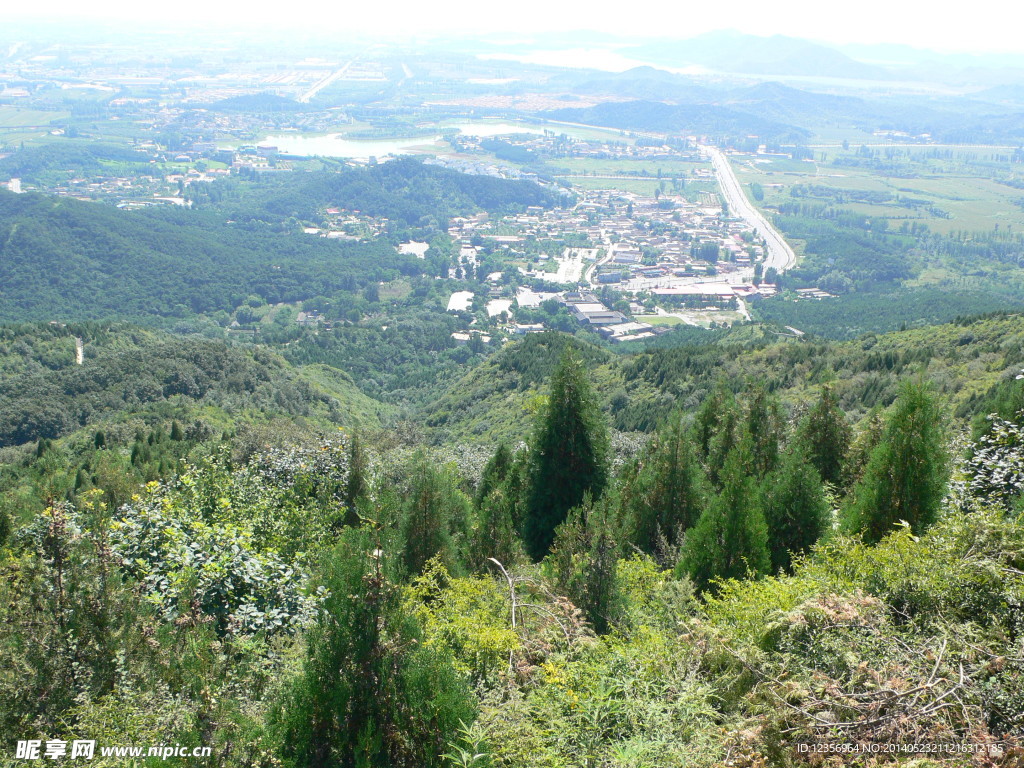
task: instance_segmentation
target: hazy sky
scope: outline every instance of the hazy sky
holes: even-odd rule
[[[0,13],[0,20],[44,15],[65,20],[82,15],[94,20],[119,19],[151,24],[192,18],[204,24],[257,25],[280,29],[303,25],[320,31],[333,29],[383,33],[389,37],[437,32],[518,32],[586,29],[619,34],[684,38],[715,29],[729,28],[753,34],[783,34],[838,43],[900,43],[942,51],[996,52],[1024,52],[1020,31],[1024,17],[1024,6],[1014,0],[975,0],[953,6],[947,3],[924,4],[905,0],[861,0],[852,4],[823,0],[733,0],[729,3],[670,1],[627,3],[616,0],[394,0],[373,3],[356,0],[312,0],[271,4],[264,2],[229,3],[224,0],[179,0],[173,4],[120,0],[47,0],[46,4],[10,3]]]

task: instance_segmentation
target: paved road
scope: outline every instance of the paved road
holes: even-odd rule
[[[301,103],[308,103],[318,92],[332,83],[344,75],[354,62],[354,60],[347,63],[342,67],[318,81],[307,91],[296,99]]]
[[[795,265],[796,255],[780,234],[756,208],[748,200],[742,187],[724,153],[715,147],[700,144],[700,150],[711,159],[722,190],[731,213],[747,221],[766,242],[766,254],[764,268],[774,267],[779,273]]]

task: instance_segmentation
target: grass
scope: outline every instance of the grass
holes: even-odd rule
[[[380,285],[378,291],[378,296],[381,301],[398,300],[406,298],[412,292],[412,284],[406,279],[398,279]]]
[[[991,232],[997,224],[1002,229],[1009,227],[1016,231],[1024,229],[1024,209],[1015,202],[1024,199],[1024,192],[1008,186],[991,177],[1001,169],[1004,176],[1009,166],[966,164],[957,159],[940,159],[920,156],[926,150],[934,155],[935,149],[922,148],[912,154],[920,160],[906,162],[902,173],[917,173],[912,176],[891,176],[863,168],[834,167],[829,163],[814,166],[801,162],[807,172],[797,176],[781,169],[791,167],[792,161],[753,164],[749,158],[734,159],[733,167],[742,183],[759,182],[765,189],[765,198],[761,206],[773,206],[793,199],[788,192],[795,184],[812,184],[840,190],[885,192],[891,195],[925,200],[945,216],[930,212],[924,207],[907,206],[894,199],[891,203],[873,204],[858,202],[840,203],[839,207],[867,215],[891,219],[890,228],[896,229],[903,221],[922,222],[936,233],[945,234],[957,230]],[[983,158],[992,155],[991,147],[972,150],[964,150],[964,154]],[[808,202],[814,202],[815,198],[803,198]],[[768,185],[782,185],[778,189]]]
[[[652,196],[659,187],[659,181],[655,179],[646,180],[642,179],[612,179],[590,178],[581,176],[572,178],[573,184],[583,189],[594,189],[617,190],[625,192],[630,192],[648,197]]]
[[[646,323],[652,325],[674,326],[678,325],[687,324],[681,317],[661,315],[635,315],[634,318],[637,322]]]
[[[27,109],[11,106],[0,106],[0,128],[17,128],[49,126],[55,122],[68,118],[71,114],[67,112],[46,111]]]

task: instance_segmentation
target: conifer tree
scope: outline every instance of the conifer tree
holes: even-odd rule
[[[844,526],[849,532],[862,532],[868,542],[878,542],[901,521],[905,521],[917,535],[923,532],[936,518],[948,478],[946,450],[940,410],[931,387],[922,381],[908,382],[901,385],[900,393],[887,418],[880,442],[872,451],[863,475],[851,492],[843,512]]]
[[[707,590],[715,579],[744,578],[748,573],[763,574],[769,571],[770,563],[766,525],[754,479],[745,472],[750,460],[748,452],[741,447],[730,453],[722,474],[723,486],[686,538],[677,571],[689,576],[698,590]]]
[[[403,561],[410,574],[419,574],[429,559],[439,555],[448,569],[457,569],[459,565],[457,554],[458,545],[453,536],[464,531],[468,518],[470,503],[447,468],[437,466],[421,453],[414,458],[403,502],[401,528],[403,539]]]
[[[720,415],[717,426],[717,430],[712,436],[709,444],[705,462],[707,477],[715,488],[720,490],[724,484],[724,469],[729,456],[739,450],[741,443],[745,446],[748,458],[750,457],[750,446],[741,430],[740,413],[734,400],[725,402],[725,409]],[[749,466],[744,469],[749,472]]]
[[[595,505],[588,493],[581,505],[572,509],[560,526],[556,529],[551,558],[555,571],[559,591],[567,596],[587,617],[596,632],[605,634],[611,626],[617,595],[616,569],[621,548],[621,539],[610,511],[610,505],[603,501]]]
[[[447,765],[443,753],[463,722],[472,722],[476,706],[471,691],[443,653],[419,642],[419,629],[414,618],[403,610],[393,546],[375,541],[372,531],[364,528],[343,530],[338,547],[325,560],[323,582],[327,590],[318,620],[308,634],[307,655],[302,673],[269,715],[269,724],[285,762],[300,768],[415,768]]]
[[[830,511],[821,480],[815,467],[811,463],[805,446],[799,440],[784,454],[780,467],[769,477],[764,494],[764,515],[768,533],[768,544],[773,572],[790,570],[793,554],[805,552],[827,531],[830,517]]]
[[[350,526],[359,526],[359,516],[357,507],[359,500],[365,497],[368,491],[367,474],[367,460],[358,434],[353,434],[348,451],[348,472],[343,492],[343,502],[345,509],[343,520],[343,525]]]
[[[713,440],[722,430],[723,420],[730,414],[734,414],[736,406],[735,399],[724,379],[720,379],[713,390],[702,402],[695,416],[693,427],[693,440],[701,458],[707,460],[710,452]]]
[[[832,388],[827,385],[822,388],[819,399],[807,412],[798,426],[796,439],[803,445],[808,454],[808,458],[818,471],[823,481],[837,487],[841,485],[844,465],[850,448],[851,430],[845,415],[838,406],[838,401]]]
[[[751,463],[749,471],[757,478],[763,478],[776,469],[778,464],[780,447],[784,440],[785,422],[782,407],[777,397],[771,394],[760,384],[756,384],[749,394],[743,427],[744,437],[749,443]]]
[[[514,458],[512,452],[506,443],[502,442],[484,467],[474,500],[478,509],[490,493],[504,483],[512,466]]]
[[[568,346],[552,378],[551,392],[545,407],[540,413],[531,447],[530,459],[528,501],[524,523],[524,539],[528,554],[535,560],[540,560],[550,548],[556,527],[564,520],[569,510],[581,504],[586,492],[598,499],[607,484],[608,472],[609,441],[604,417],[598,407],[580,360]]]
[[[653,555],[665,555],[660,550],[664,544],[671,548],[679,544],[679,535],[696,524],[704,507],[705,480],[693,446],[687,436],[680,414],[674,414],[664,428],[659,431],[648,445],[634,479],[630,482],[625,503],[625,516],[629,522],[631,542],[643,551]]]
[[[876,405],[863,420],[856,437],[851,441],[842,473],[842,484],[844,488],[851,488],[863,475],[868,462],[874,449],[881,441],[885,425],[883,414],[880,407]]]
[[[521,541],[516,531],[512,514],[513,504],[503,488],[499,487],[494,489],[478,506],[475,523],[469,537],[466,557],[469,567],[475,571],[487,571],[489,558],[493,558],[507,566],[521,559],[523,553]]]

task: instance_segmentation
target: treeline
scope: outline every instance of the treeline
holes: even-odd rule
[[[716,386],[719,377],[725,377],[737,395],[748,380],[760,382],[792,408],[799,408],[817,396],[822,386],[831,385],[845,412],[858,419],[874,408],[889,406],[896,396],[899,380],[929,367],[942,371],[941,388],[961,417],[985,412],[984,395],[1024,365],[1024,351],[1019,342],[1023,322],[1016,312],[997,312],[985,317],[970,317],[964,310],[977,304],[977,297],[935,292],[910,293],[916,303],[907,309],[907,330],[875,335],[862,325],[862,316],[881,313],[889,297],[879,298],[877,307],[869,297],[857,297],[866,303],[849,315],[844,314],[845,298],[822,301],[761,302],[758,306],[777,313],[774,324],[749,324],[713,332],[687,331],[678,345],[656,346],[645,351],[616,354],[559,334],[536,334],[506,346],[449,385],[443,393],[418,411],[436,441],[523,440],[521,413],[533,409],[541,387],[565,345],[572,345],[585,360],[604,412],[616,430],[650,432],[677,407],[693,413]],[[848,329],[851,340],[833,341],[810,335],[796,340],[783,324],[814,331],[812,320],[822,328]],[[912,323],[919,313],[947,311],[956,322],[938,326],[914,327]],[[806,308],[808,315],[789,314]]]
[[[252,293],[270,303],[291,302],[420,272],[423,264],[413,257],[399,255],[388,242],[352,243],[249,229],[227,224],[211,213],[165,208],[126,212],[69,199],[55,199],[33,194],[16,195],[4,192],[0,196],[0,281],[5,286],[0,298],[0,321],[175,317],[233,309]]]
[[[261,349],[247,351],[211,341],[175,338],[131,328],[75,326],[57,333],[46,328],[0,333],[0,359],[5,375],[0,384],[0,446],[16,445],[64,436],[84,426],[119,420],[147,411],[197,413],[206,408],[240,417],[251,412],[350,424],[348,407],[365,416],[366,404],[347,400],[342,392],[328,392],[314,386],[275,354]],[[75,365],[75,332],[84,340],[83,364]]]
[[[787,237],[804,241],[803,258],[798,265],[781,276],[783,287],[810,287],[815,285],[834,292],[870,292],[891,287],[915,275],[920,267],[920,256],[914,253],[915,238],[888,232],[888,220],[871,218],[819,205],[810,209],[798,203],[783,203],[775,223]]]
[[[512,180],[462,173],[407,157],[364,168],[341,166],[337,171],[270,175],[257,178],[254,182],[218,181],[211,186],[210,194],[219,198],[221,208],[234,220],[295,218],[302,221],[321,222],[326,208],[333,207],[388,219],[404,227],[431,230],[444,230],[451,218],[485,211],[502,213],[525,209],[529,206],[555,207],[564,201],[561,196],[530,181]]]
[[[846,340],[868,333],[886,333],[908,328],[922,328],[933,324],[949,322],[958,317],[1010,309],[1020,305],[1012,294],[966,288],[958,290],[951,286],[947,289],[924,287],[868,294],[853,293],[819,301],[807,300],[794,301],[788,298],[773,298],[756,303],[754,313],[759,320],[781,326],[790,326],[827,338]]]
[[[73,504],[60,503],[0,537],[9,578],[0,582],[0,658],[10,673],[0,678],[0,722],[6,729],[111,743],[118,738],[212,747],[223,765],[539,768],[544,765],[714,765],[740,756],[750,763],[818,764],[798,747],[818,737],[871,747],[915,737],[1012,751],[1024,737],[1022,669],[1016,650],[1024,534],[1013,503],[995,509],[986,495],[963,489],[942,509],[949,467],[944,411],[932,386],[917,377],[902,382],[892,407],[854,428],[828,388],[793,422],[775,396],[758,384],[735,394],[722,382],[691,416],[676,411],[634,457],[614,467],[608,429],[582,361],[569,345],[562,352],[523,449],[499,445],[478,475],[451,453],[374,447],[360,437],[255,452],[240,463],[223,447],[192,458],[173,481],[153,486],[117,510],[85,491]],[[1020,460],[1020,447],[1006,443],[997,459],[979,462],[972,474]],[[133,454],[174,442],[174,436],[139,433]]]
[[[322,331],[313,336],[305,335],[282,352],[288,361],[298,366],[320,363],[345,371],[367,395],[378,399],[404,405],[418,404],[432,399],[458,376],[465,366],[480,362],[489,348],[478,339],[471,344],[459,345],[452,337],[453,332],[465,329],[467,323],[440,308],[418,310],[409,307],[356,324],[342,324],[329,332]]]
[[[68,141],[25,147],[0,160],[0,177],[16,177],[32,183],[44,183],[78,176],[99,177],[114,175],[113,170],[135,173],[152,173],[148,155],[125,146],[91,141]]]
[[[756,113],[710,103],[669,104],[659,101],[627,101],[601,104],[583,109],[560,109],[545,114],[552,119],[630,130],[680,134],[694,133],[718,137],[727,144],[742,141],[753,134],[773,142],[803,144],[811,134],[803,128],[765,118]]]

